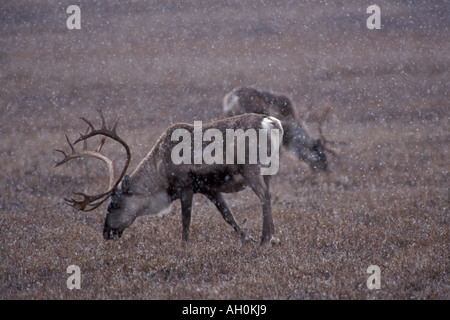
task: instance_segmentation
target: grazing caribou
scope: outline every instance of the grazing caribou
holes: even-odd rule
[[[322,138],[316,140],[312,139],[306,127],[300,118],[297,116],[293,105],[288,97],[265,91],[258,90],[251,87],[241,87],[233,90],[225,95],[223,102],[223,113],[227,116],[233,116],[248,113],[254,113],[268,115],[278,118],[281,122],[284,130],[284,134],[282,142],[289,150],[301,160],[305,161],[313,171],[326,171],[328,166],[327,158],[325,152],[326,150],[333,154],[333,151],[325,147],[326,140],[323,138],[321,127],[318,128]]]
[[[80,118],[89,125],[87,132],[83,134],[73,143],[65,136],[72,153],[67,153],[62,150],[55,150],[62,153],[64,158],[55,165],[59,166],[75,158],[84,157],[93,157],[104,161],[109,169],[109,187],[107,191],[96,195],[90,195],[80,192],[74,192],[75,198],[65,199],[66,203],[81,211],[92,211],[110,198],[104,223],[103,235],[105,239],[120,238],[124,230],[132,224],[138,216],[157,214],[169,209],[174,200],[180,199],[182,214],[182,239],[187,243],[191,218],[193,193],[201,193],[211,200],[227,223],[231,225],[244,243],[249,240],[237,223],[223,196],[223,193],[235,193],[249,185],[262,202],[263,220],[261,244],[276,243],[275,233],[271,210],[271,198],[269,186],[271,175],[261,175],[261,170],[268,165],[262,162],[235,161],[223,163],[174,163],[173,158],[174,149],[179,143],[180,135],[174,132],[191,134],[198,130],[206,134],[209,129],[216,140],[219,134],[225,135],[233,130],[247,133],[251,129],[266,132],[264,140],[270,153],[276,152],[278,154],[283,133],[281,122],[274,117],[258,114],[248,114],[222,119],[197,127],[184,123],[175,124],[166,129],[151,150],[130,175],[126,175],[131,156],[130,148],[116,132],[117,120],[111,130],[107,127],[102,113],[99,109],[102,126],[99,130],[88,120]],[[113,161],[100,152],[107,138],[114,140],[124,147],[127,158],[118,178],[115,178]],[[215,152],[221,151],[237,150],[234,160],[239,157],[238,137],[236,135],[222,147],[216,143]],[[87,140],[95,136],[102,136],[99,147],[95,151],[87,150]],[[205,151],[210,146],[207,142],[212,140],[210,135],[209,140],[203,137],[200,150]],[[84,149],[76,151],[74,145],[80,142],[84,142]],[[246,144],[244,135],[245,150],[248,154],[249,143]],[[272,136],[273,130],[281,136]]]

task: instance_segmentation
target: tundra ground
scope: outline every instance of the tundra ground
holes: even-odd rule
[[[273,2],[242,1],[164,1],[136,2],[132,1],[82,2],[82,30],[68,30],[66,25],[68,1],[5,1],[0,6],[0,166],[0,299],[449,299],[449,92],[450,41],[448,34],[450,4],[440,1],[378,1],[382,16],[382,30],[367,30],[367,4],[360,1],[282,1]],[[121,115],[118,132],[132,148],[131,170],[146,155],[165,128],[176,122],[210,121],[221,117],[221,98],[234,87],[248,85],[289,94],[313,134],[317,136],[318,115],[329,106],[333,107],[323,131],[339,155],[330,157],[330,173],[315,174],[287,152],[283,152],[279,172],[272,182],[272,201],[275,226],[280,245],[261,247],[255,243],[242,247],[238,237],[206,198],[195,195],[189,246],[182,248],[180,205],[176,201],[171,212],[163,218],[145,217],[137,220],[118,241],[104,241],[101,233],[106,206],[89,213],[74,212],[62,200],[76,190],[95,192],[107,186],[107,171],[95,159],[53,168],[60,155],[52,151],[65,146],[64,133],[73,139],[86,128],[78,117],[97,118],[95,108],[102,108],[109,122]],[[226,196],[237,220],[250,235],[260,238],[262,221],[260,202],[253,192],[247,190]],[[368,266],[377,264],[381,270],[381,290],[369,290],[366,285]],[[66,285],[68,265],[81,267],[81,290],[69,290]],[[123,155],[109,144],[104,151],[119,159]]]

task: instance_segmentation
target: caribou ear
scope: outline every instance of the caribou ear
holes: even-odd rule
[[[122,192],[125,194],[132,194],[131,187],[131,179],[129,175],[125,175],[125,176],[122,181]]]

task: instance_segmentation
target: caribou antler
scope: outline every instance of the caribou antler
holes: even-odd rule
[[[323,123],[328,121],[328,116],[331,110],[331,106],[327,106],[324,111],[318,118],[318,129],[320,137],[321,141],[322,139],[323,146],[325,150],[326,151],[335,156],[337,155],[337,152],[326,145],[328,145],[331,143],[335,143],[337,142],[327,140],[324,135],[322,129]]]
[[[89,127],[83,136],[80,132],[80,137],[72,144],[66,134],[66,139],[72,152],[69,155],[62,150],[56,149],[54,150],[61,153],[65,156],[61,161],[57,162],[55,166],[56,167],[68,162],[73,159],[84,157],[91,157],[99,159],[103,161],[107,164],[109,172],[109,184],[108,191],[95,195],[90,195],[80,192],[73,192],[73,194],[84,198],[81,200],[72,199],[65,198],[66,203],[78,210],[85,211],[91,211],[95,209],[108,199],[117,188],[120,182],[123,178],[129,165],[131,158],[130,148],[123,139],[118,136],[116,132],[117,124],[119,119],[117,119],[112,129],[108,129],[106,126],[104,117],[101,110],[98,110],[102,122],[102,126],[100,129],[96,129],[90,121],[82,117],[81,120],[87,123]],[[127,156],[126,162],[118,178],[115,181],[114,162],[100,152],[105,142],[107,137],[108,137],[120,143],[125,148]],[[103,137],[95,152],[87,149],[87,139],[98,135],[104,136]],[[76,151],[74,145],[83,140],[83,151]]]

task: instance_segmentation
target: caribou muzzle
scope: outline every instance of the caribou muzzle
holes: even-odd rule
[[[123,232],[123,230],[112,228],[105,222],[103,232],[103,236],[105,240],[110,240],[112,239],[119,240]]]

